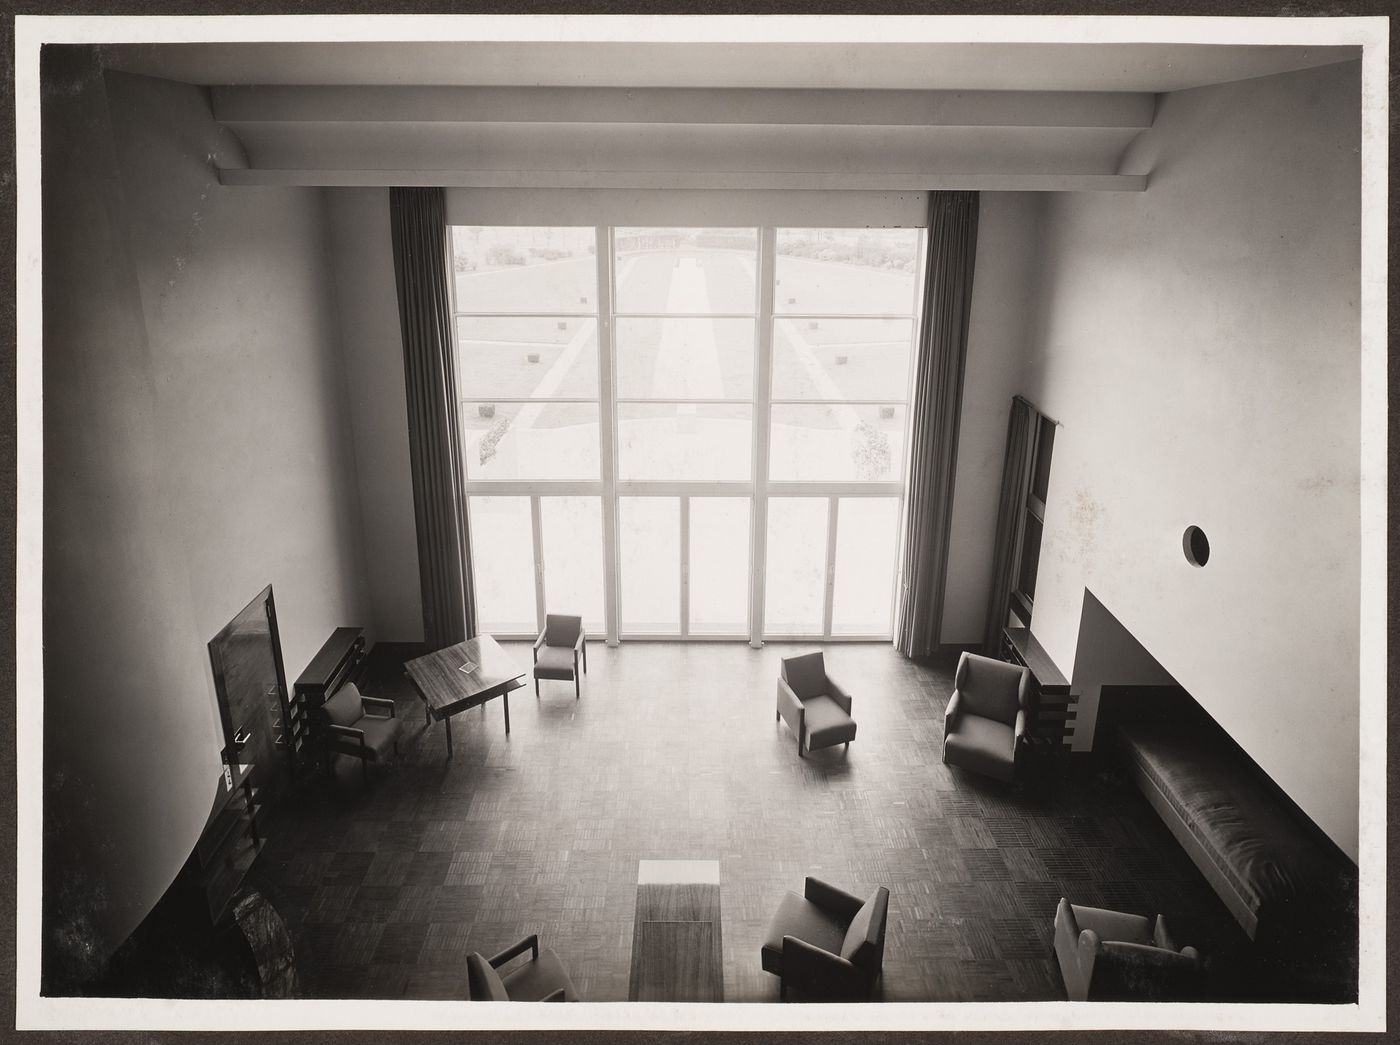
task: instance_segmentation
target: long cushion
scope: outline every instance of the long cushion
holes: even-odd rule
[[[785,659],[781,662],[781,676],[799,699],[805,701],[809,698],[825,694],[827,690],[826,675],[823,654],[819,651]]]
[[[539,959],[526,962],[504,974],[504,985],[512,1001],[540,1001],[557,989],[564,988],[564,1001],[578,1001],[574,986],[556,953],[548,948],[540,948]]]
[[[876,972],[882,953],[889,892],[881,886],[864,904],[852,920],[843,939],[839,954],[856,966]]]
[[[1006,781],[1014,781],[1014,731],[1011,726],[970,713],[964,713],[957,716],[954,730],[945,735],[943,757],[945,762]]]
[[[856,734],[856,722],[830,697],[822,695],[804,700],[807,746],[809,751],[853,740]]]
[[[558,647],[558,646],[571,647],[575,644],[582,630],[581,616],[573,615],[546,614],[545,641],[547,646]]]
[[[1267,903],[1287,902],[1311,892],[1330,879],[1328,862],[1290,809],[1268,787],[1232,746],[1218,735],[1216,726],[1176,722],[1126,723],[1120,730],[1128,755],[1156,785],[1221,871],[1256,913]]]
[[[534,667],[534,678],[570,680],[574,678],[574,654],[571,646],[544,646],[538,652],[538,658]]]
[[[784,936],[791,936],[834,954],[840,954],[846,927],[841,921],[797,893],[787,892],[768,926],[761,949],[761,961],[763,969],[776,974],[782,974],[782,941]]]
[[[973,654],[964,653],[959,688],[962,706],[966,711],[1013,726],[1019,709],[1019,687],[1026,668]]]
[[[323,704],[323,710],[332,724],[343,726],[354,726],[364,713],[361,694],[353,682],[346,682],[337,693]]]
[[[467,957],[468,989],[469,1000],[500,1001],[510,1001],[510,996],[503,981],[484,956],[478,953],[472,953]]]

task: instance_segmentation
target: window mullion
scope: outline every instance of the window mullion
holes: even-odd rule
[[[615,340],[613,247],[611,227],[599,226],[595,228],[595,247],[598,313],[598,362],[600,427],[600,459],[603,488],[602,501],[606,641],[609,646],[618,645],[619,625],[618,593],[620,589],[616,484],[617,468],[616,435],[617,402],[613,365]]]
[[[750,619],[749,636],[751,648],[761,648],[764,627],[766,572],[767,494],[771,433],[772,347],[775,273],[776,230],[772,227],[762,227],[759,237],[758,309],[756,339],[757,355],[754,368],[752,471],[753,486],[750,543]]]

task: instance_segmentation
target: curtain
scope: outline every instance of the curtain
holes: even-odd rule
[[[1016,564],[1017,536],[1026,511],[1034,445],[1041,417],[1040,412],[1018,395],[1012,401],[1009,419],[1000,499],[994,541],[994,558],[984,637],[984,653],[996,657],[1000,648],[1000,636],[1007,619],[1010,597],[1015,581],[1013,574]]]
[[[922,327],[915,371],[911,421],[912,434],[908,486],[904,579],[895,643],[904,656],[927,656],[939,648],[947,570],[962,393],[977,237],[979,198],[976,192],[931,192]]]
[[[477,634],[477,616],[471,580],[471,553],[464,494],[452,334],[445,196],[442,188],[394,188],[390,190],[390,222],[404,356],[407,409],[425,643],[433,650],[449,646]]]

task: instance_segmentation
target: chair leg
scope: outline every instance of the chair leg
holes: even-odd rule
[[[574,677],[576,692],[576,700],[580,699],[580,677],[579,672],[575,669]]]
[[[535,677],[534,682],[534,686],[537,699],[540,695],[539,684],[539,678]]]

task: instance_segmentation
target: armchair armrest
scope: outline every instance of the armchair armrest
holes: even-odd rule
[[[564,988],[560,987],[551,992],[541,999],[542,1002],[562,1002],[566,1001],[566,993]]]
[[[369,708],[377,708],[388,713],[386,716],[375,716],[378,717],[387,717],[391,718],[395,717],[395,706],[392,700],[385,698],[379,698],[366,696],[362,696],[362,703],[368,715]]]
[[[358,728],[337,725],[332,723],[325,727],[329,735],[333,738],[340,738],[351,742],[359,750],[355,753],[366,753],[367,751],[364,731]],[[336,747],[335,750],[344,751],[344,748]],[[365,754],[360,754],[361,758]]]
[[[542,630],[532,646],[532,661],[537,662],[537,657],[539,649],[545,644],[546,632]]]
[[[965,681],[968,661],[966,652],[960,656],[955,673],[954,684],[955,691],[961,690]]]
[[[1169,951],[1178,951],[1164,916],[1159,914],[1156,919],[1153,931],[1153,939],[1156,946]]]
[[[846,959],[792,936],[783,936],[782,979],[785,986],[793,986],[816,997],[830,1000],[853,997],[863,993],[867,985],[865,974]]]
[[[833,678],[829,674],[826,678],[828,696],[847,713],[851,715],[852,699],[848,692]]]
[[[805,716],[805,710],[801,702],[790,687],[783,679],[779,678],[777,684],[777,711],[787,723],[790,728],[800,736]]]
[[[955,725],[957,718],[961,711],[961,691],[955,688],[945,708],[944,717],[944,728],[945,734]]]
[[[809,902],[848,921],[856,915],[864,904],[864,900],[839,888],[809,875],[805,880],[804,895]]]
[[[1023,668],[1020,674],[1018,685],[1017,697],[1018,707],[1022,709],[1028,709],[1030,706],[1030,687],[1029,685],[1030,675],[1029,671]]]
[[[1028,730],[1028,718],[1026,710],[1023,708],[1017,711],[1014,727],[1013,745],[1018,747],[1025,738]]]
[[[532,934],[503,951],[488,959],[488,963],[494,968],[498,968],[529,950],[532,954],[532,960],[538,960],[539,954],[538,934]]]
[[[580,652],[584,647],[586,639],[586,634],[581,628],[579,634],[573,646],[575,653]]]

